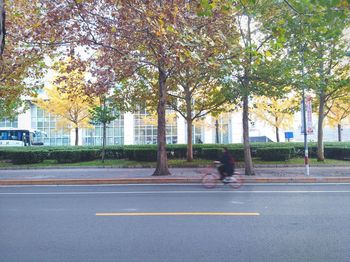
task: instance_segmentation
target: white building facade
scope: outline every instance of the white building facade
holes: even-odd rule
[[[74,145],[75,139],[75,132],[64,127],[60,127],[58,118],[32,104],[29,109],[13,120],[4,119],[0,120],[0,127],[13,127],[27,129],[36,129],[45,132],[44,145],[51,146],[55,146]],[[157,140],[157,129],[156,125],[145,121],[145,117],[149,116],[145,110],[141,110],[135,114],[129,113],[120,114],[119,118],[112,122],[107,129],[107,145],[113,145],[152,144],[156,144]],[[193,124],[193,143],[218,143],[223,144],[238,143],[242,143],[243,139],[242,114],[240,112],[224,113],[216,118],[208,115],[200,121],[200,124]],[[186,144],[187,140],[187,125],[185,119],[179,115],[176,115],[175,120],[166,126],[166,139],[168,144]],[[250,139],[254,142],[263,142],[276,141],[276,136],[274,128],[262,122],[256,121],[250,125]],[[102,145],[102,126],[94,126],[91,128],[84,128],[79,130],[79,145]],[[293,124],[294,128],[290,130],[280,130],[280,142],[286,141],[284,132],[293,132],[293,138],[289,141],[295,141],[302,142],[304,138],[301,133],[300,114],[296,114]],[[324,141],[337,141],[338,137],[338,132],[336,128],[325,127],[324,132]],[[350,141],[350,126],[344,126],[342,132],[342,141]],[[308,136],[308,141],[317,141],[317,123],[314,123],[314,133]]]

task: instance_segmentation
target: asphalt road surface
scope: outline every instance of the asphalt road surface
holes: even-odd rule
[[[264,185],[247,185],[238,190],[223,186],[208,190],[195,185],[130,185],[108,186],[40,186],[0,187],[0,262],[30,261],[138,261],[162,262],[167,261],[257,261],[261,262],[284,261],[350,261],[350,184]]]
[[[155,169],[153,168],[69,168],[54,169],[0,169],[0,179],[90,179],[107,178],[136,177],[134,178],[143,177],[151,177]],[[255,168],[256,177],[262,176],[265,177],[304,176],[304,167],[280,167],[268,168]],[[322,167],[310,167],[310,176],[325,176],[329,177],[340,176],[350,176],[350,166],[326,166]],[[171,168],[172,177],[191,177],[200,176],[201,174],[207,168]],[[245,170],[239,168],[236,170],[243,175]]]

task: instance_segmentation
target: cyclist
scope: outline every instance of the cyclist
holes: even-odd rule
[[[224,147],[223,150],[223,154],[220,160],[220,161],[222,164],[218,169],[219,172],[221,177],[221,180],[223,180],[223,182],[230,182],[235,170],[235,165],[233,156],[229,152],[227,147]]]

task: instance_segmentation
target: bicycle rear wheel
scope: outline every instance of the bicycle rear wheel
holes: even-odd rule
[[[239,177],[241,176],[236,174],[231,177],[231,181],[228,183],[231,188],[237,189],[241,187],[243,183],[243,181],[241,177]]]
[[[212,188],[216,187],[216,186],[218,182],[218,176],[216,174],[212,173],[207,173],[203,176],[202,181],[202,185],[207,188]]]

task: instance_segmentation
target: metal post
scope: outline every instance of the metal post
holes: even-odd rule
[[[304,47],[302,47],[302,54],[301,58],[302,66],[302,70],[301,68],[302,74],[303,83],[302,94],[302,106],[303,122],[304,142],[304,157],[305,171],[305,175],[308,176],[310,175],[309,164],[308,147],[307,134],[307,130],[306,111],[305,90],[305,86],[304,75],[305,75],[304,70]]]

